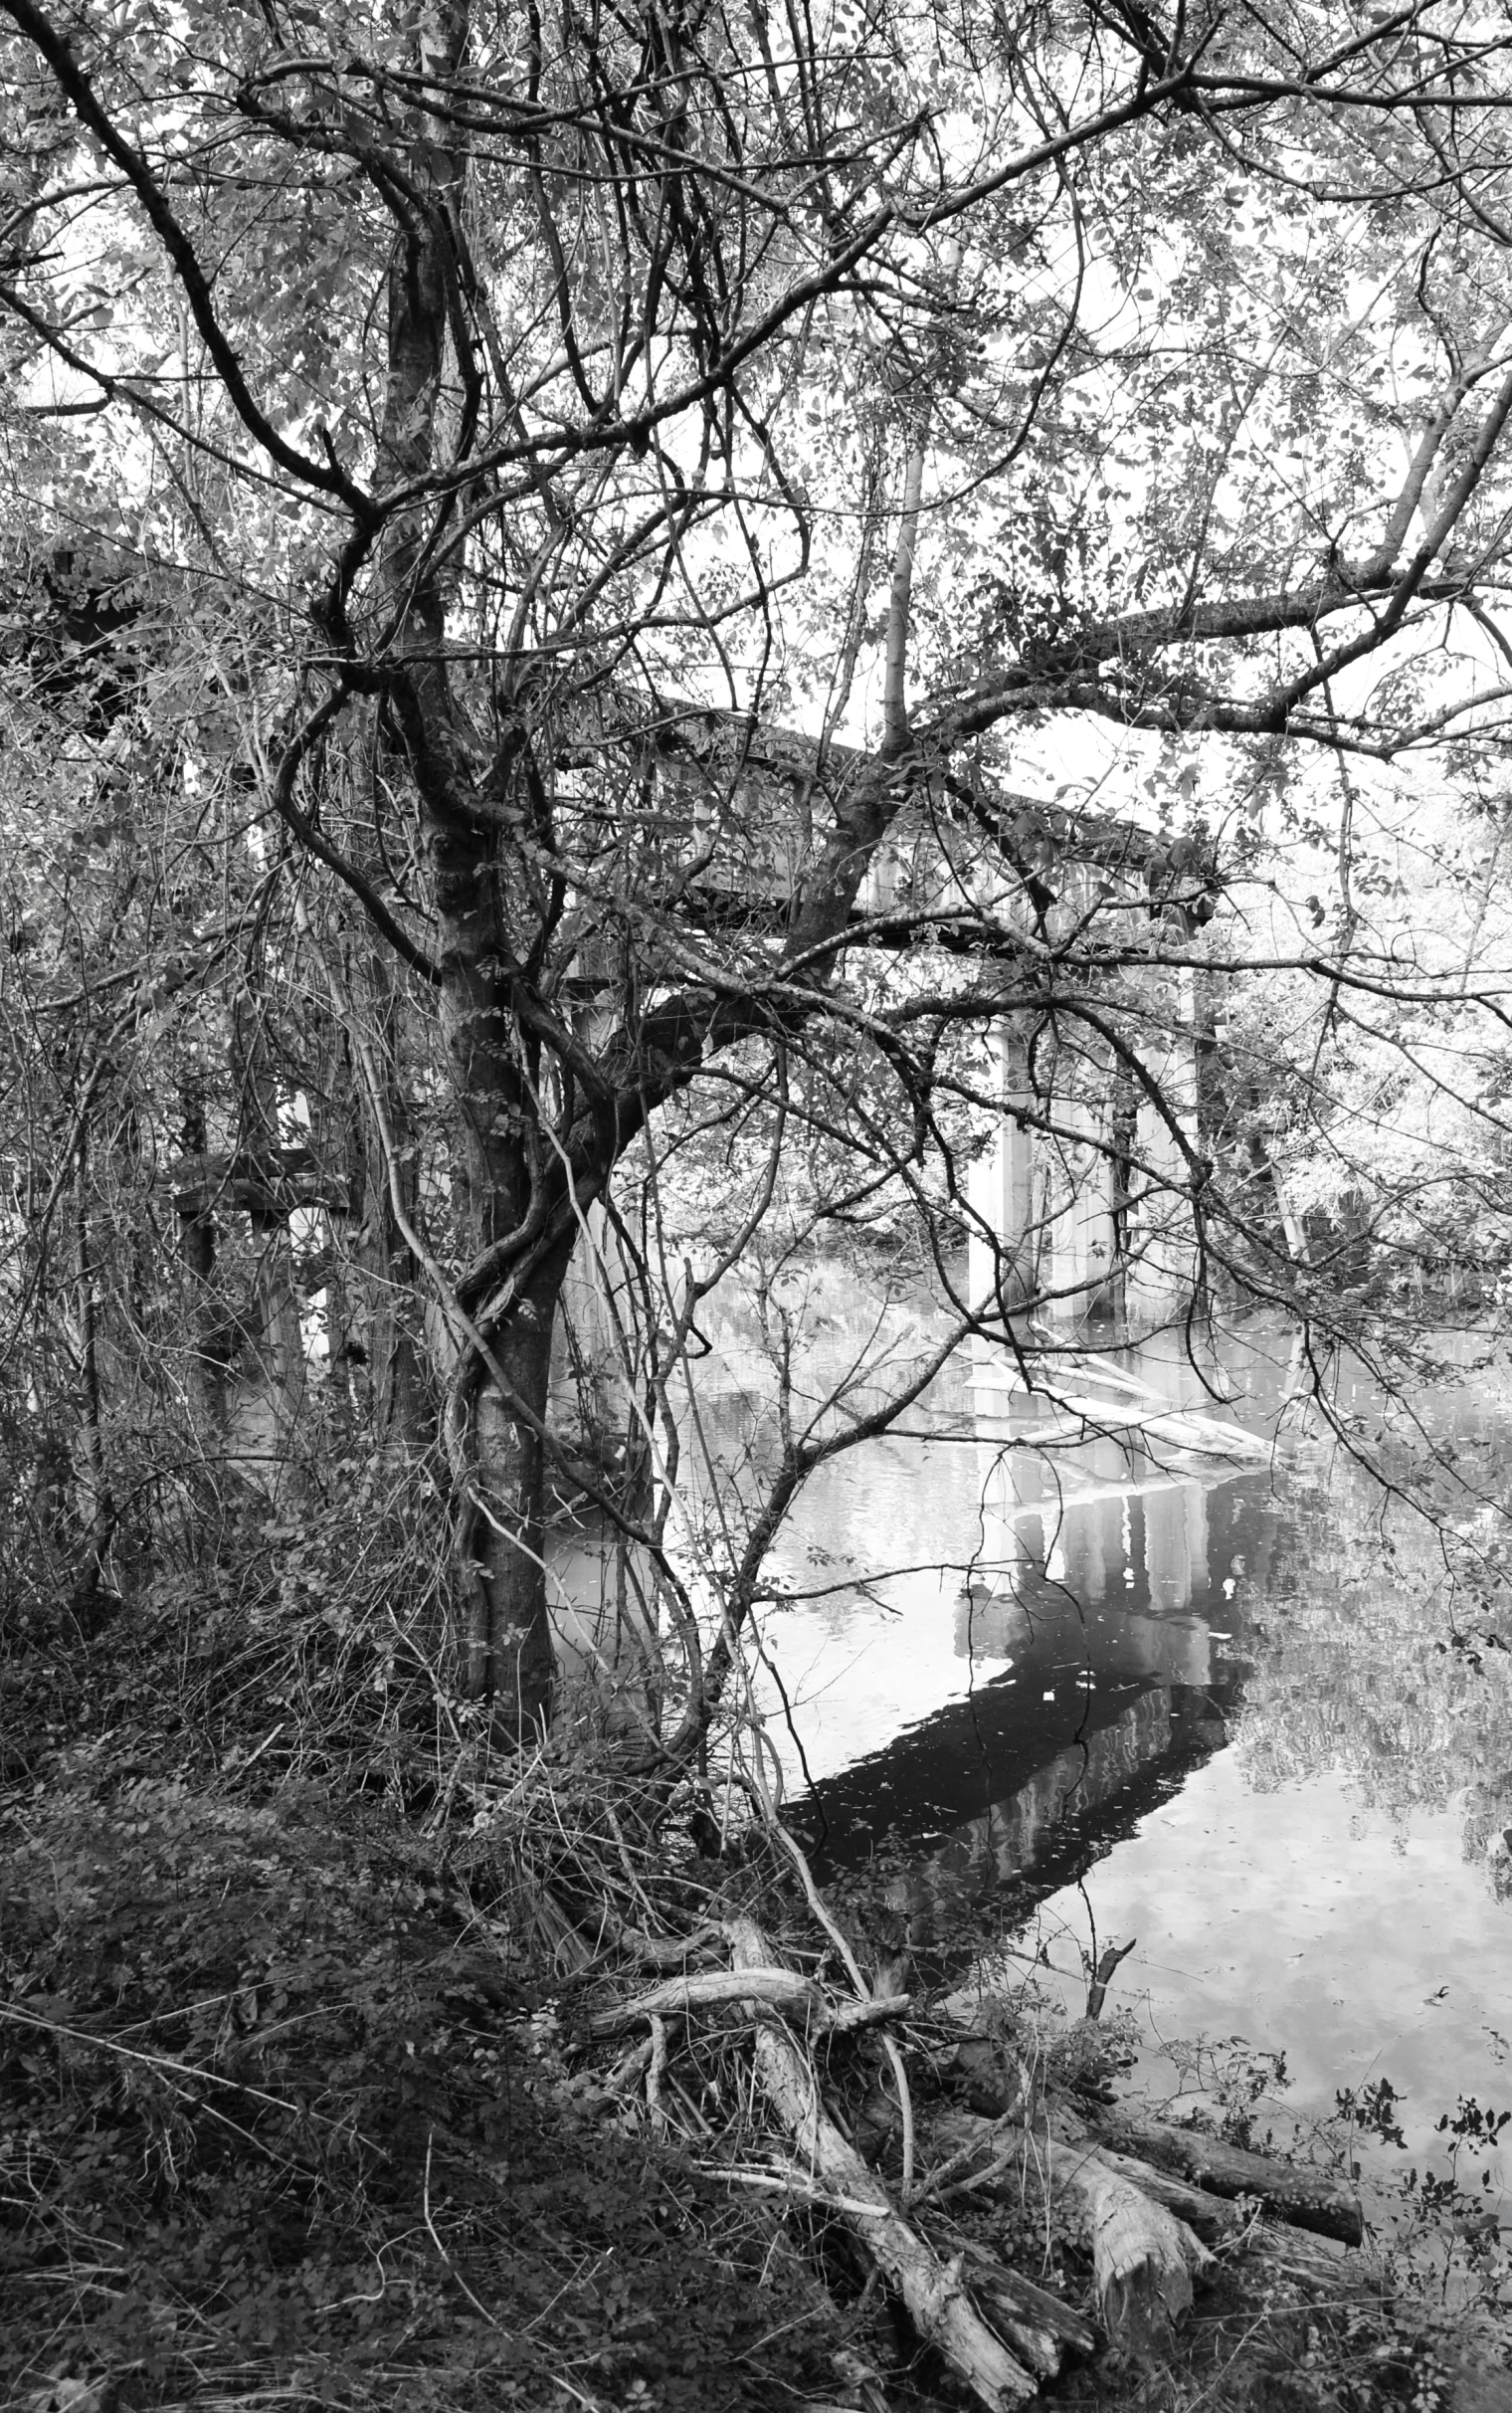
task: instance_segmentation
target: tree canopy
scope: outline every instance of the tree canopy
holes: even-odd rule
[[[1087,1305],[998,1246],[970,1180],[1002,1098],[1067,1166],[1114,1159],[1124,1214],[1180,1208],[1200,1289],[1281,1303],[1331,1329],[1427,1242],[1495,1263],[1505,1060],[1500,892],[1512,296],[1504,207],[1512,33],[1478,7],[922,6],[471,5],[0,4],[0,330],[6,470],[7,1315],[30,1370],[7,1394],[28,1545],[82,1615],[119,1585],[142,1533],[199,1535],[232,1468],[284,1470],[339,1403],[358,1463],[448,1529],[444,1599],[470,1692],[535,1714],[551,1689],[544,1516],[563,1471],[652,1554],[678,1615],[667,1385],[712,1286],[770,1233],[900,1232],[952,1305],[951,1334]],[[620,1464],[588,1463],[552,1403],[551,1352],[571,1264],[612,1244],[633,1408]],[[897,1391],[795,1434],[728,1573],[708,1666],[691,1627],[683,1738],[700,1733],[771,1531],[813,1463],[896,1409]],[[1418,869],[1364,842],[1407,794],[1429,814]],[[1404,1098],[1455,1119],[1452,1213]],[[1428,946],[1418,905],[1451,853],[1466,909]],[[974,1296],[961,1250],[986,1243],[995,1277]],[[1196,1096],[1173,1067],[1177,1025],[1196,1048]]]

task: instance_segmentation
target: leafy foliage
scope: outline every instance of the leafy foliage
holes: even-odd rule
[[[266,1795],[125,1774],[80,1752],[68,1780],[9,1804],[4,1906],[3,2368],[11,2401],[69,2373],[104,2380],[121,2406],[169,2405],[199,2390],[283,2387],[313,2403],[536,2406],[559,2400],[562,2380],[633,2405],[756,2407],[825,2364],[837,2330],[795,2264],[668,2152],[585,2118],[531,2008],[539,1996],[508,1937],[471,1914],[439,1853],[391,1814],[298,1782]]]

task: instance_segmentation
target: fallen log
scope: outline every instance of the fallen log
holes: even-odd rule
[[[1117,2152],[1096,2141],[1095,2148],[1100,2161],[1184,2222],[1205,2244],[1218,2244],[1242,2231],[1246,2218],[1231,2200],[1209,2193],[1189,2182],[1136,2157]]]
[[[976,2143],[984,2172],[1001,2191],[1015,2192],[1032,2172],[1052,2198],[1065,2205],[1085,2232],[1091,2247],[1096,2294],[1104,2323],[1115,2337],[1141,2342],[1160,2336],[1179,2322],[1192,2308],[1194,2276],[1214,2259],[1190,2225],[1096,2147],[1001,2120],[989,2123],[969,2112],[946,2111],[932,2121],[933,2134],[958,2156]]]
[[[1091,2153],[1110,2173],[1164,2209],[1205,2244],[1222,2250],[1239,2248],[1244,2260],[1318,2298],[1369,2298],[1375,2291],[1357,2258],[1345,2251],[1342,2244],[1271,2217],[1256,2226],[1233,2200],[1214,2194],[1140,2159],[1113,2151],[1096,2137]],[[955,2143],[952,2164],[969,2171],[974,2155],[989,2191],[1010,2191],[1012,2148],[1005,2149],[1014,2124],[1005,2118],[993,2121],[958,2111],[932,2121],[934,2137]],[[1052,2194],[1067,2192],[1067,2154],[1088,2148],[1081,2138],[1064,2134],[1067,2114],[1057,2113],[1063,2133],[1057,2138],[1035,2137],[1038,2170]],[[1117,2331],[1118,2307],[1112,2307],[1108,2324]],[[1021,2129],[1020,2156],[1026,2158],[1027,2132]]]
[[[1204,2244],[1221,2243],[1244,2229],[1246,2216],[1232,2201],[1208,2193],[1186,2180],[1135,2157],[1117,2152],[1086,2132],[1084,2124],[1062,2107],[1055,2113],[1051,2142],[1093,2148],[1099,2161],[1187,2224]],[[948,2161],[931,2173],[919,2191],[919,2200],[943,2192],[975,2190],[1028,2165],[1028,2131],[1021,2117],[1006,2116],[993,2120],[959,2113],[934,2120],[935,2135],[960,2137]],[[1042,2155],[1043,2147],[1037,2130],[1035,2152]]]
[[[900,2297],[919,2335],[938,2350],[955,2373],[993,2413],[1026,2403],[1038,2393],[1038,2381],[985,2320],[962,2279],[960,2259],[947,2265],[896,2210],[883,2187],[825,2111],[813,2068],[778,2012],[766,2004],[755,2035],[754,2066],[759,2086],[797,2149],[801,2177],[837,2199],[839,2213]],[[733,1961],[738,1971],[771,1971],[771,1949],[751,1920],[741,1917],[726,1923]]]
[[[973,2293],[988,2310],[992,2324],[1042,2378],[1057,2377],[1067,2353],[1090,2358],[1102,2342],[1092,2323],[1061,2299],[1005,2265],[978,2242],[954,2231],[953,2225],[946,2231],[951,2253],[960,2256]]]
[[[1335,2175],[1231,2145],[1199,2131],[1158,2119],[1130,2106],[1083,2101],[1080,2107],[1097,2144],[1176,2172],[1214,2196],[1255,2198],[1266,2211],[1290,2225],[1356,2247],[1363,2241],[1363,2219],[1354,2189]],[[954,2064],[966,2082],[972,2110],[989,2116],[1013,2111],[1020,2098],[1008,2092],[998,2051],[984,2038],[971,2033],[960,2038]]]
[[[1235,2147],[1202,2132],[1158,2119],[1121,2104],[1109,2108],[1088,2107],[1088,2121],[1099,2142],[1174,2170],[1217,2196],[1251,2196],[1290,2224],[1356,2247],[1363,2241],[1363,2220],[1355,2191],[1334,2175]]]

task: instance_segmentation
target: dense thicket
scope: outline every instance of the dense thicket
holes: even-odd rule
[[[1093,1304],[1020,1251],[973,1297],[962,1242],[990,1239],[969,1176],[1004,1091],[1072,1183],[1112,1161],[1130,1259],[1176,1200],[1209,1298],[1239,1289],[1324,1321],[1424,1256],[1500,1249],[1502,579],[1509,520],[1506,168],[1512,38],[1477,8],[1025,7],[380,6],[2,4],[0,278],[6,471],[4,1097],[8,1500],[23,1597],[88,1623],[154,1575],[194,1597],[250,1512],[285,1603],[323,1598],[330,1550],[402,1568],[442,1671],[528,1716],[551,1687],[544,1517],[568,1478],[636,1540],[684,1651],[676,1748],[702,1731],[772,1530],[815,1459],[862,1426],[785,1421],[755,1527],[722,1540],[696,1598],[675,1539],[674,1371],[698,1350],[701,1301],[737,1260],[768,1278],[800,1237],[867,1227],[930,1268],[961,1332],[1008,1300],[1029,1315]],[[610,1343],[623,1356],[619,1435],[594,1447],[551,1388],[570,1268],[593,1260],[571,1336],[585,1387]]]

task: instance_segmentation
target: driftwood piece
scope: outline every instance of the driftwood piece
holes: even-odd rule
[[[711,1970],[673,1978],[596,2015],[588,2023],[588,2035],[597,2039],[620,2034],[651,2018],[684,2015],[692,2008],[711,2008],[756,2000],[773,2007],[795,2010],[801,2017],[818,2006],[818,1991],[797,1971],[766,1965],[740,1973],[727,1969]]]
[[[1192,2276],[1212,2262],[1211,2255],[1189,2225],[1095,2147],[1001,2121],[989,2123],[967,2112],[947,2112],[933,2122],[936,2136],[959,2151],[977,2140],[985,2169],[993,2169],[997,2188],[1009,2192],[1022,2183],[1005,2164],[1011,2159],[1023,2173],[1032,2172],[1078,2219],[1091,2245],[1097,2298],[1106,2325],[1115,2336],[1142,2341],[1159,2335],[1182,2319],[1192,2305]]]
[[[1038,2382],[985,2321],[962,2281],[960,2261],[943,2264],[929,2245],[897,2212],[883,2187],[824,2111],[812,2065],[779,2016],[773,2013],[758,2023],[754,2059],[757,2082],[796,2147],[804,2178],[839,2199],[841,2216],[899,2295],[919,2334],[933,2345],[991,2413],[1022,2404],[1038,2394]],[[737,1970],[770,1972],[771,1950],[752,1921],[732,1919],[726,1929]]]
[[[992,2324],[1042,2378],[1057,2377],[1067,2352],[1089,2358],[1102,2343],[1093,2324],[1062,2299],[1023,2277],[974,2240],[950,2232],[951,2251],[960,2255],[972,2291],[989,2312]]]
[[[1174,2170],[1210,2192],[1222,2196],[1249,2195],[1292,2225],[1357,2247],[1363,2241],[1363,2219],[1354,2190],[1333,2175],[1232,2146],[1196,2130],[1165,2122],[1121,2105],[1089,2111],[1090,2124],[1098,2142]]]
[[[696,2009],[755,2002],[798,2016],[811,2033],[846,2033],[895,2017],[908,2010],[910,1997],[905,1994],[834,2005],[814,1983],[791,1969],[774,1966],[741,1970],[710,1970],[669,1979],[640,1995],[597,2014],[588,2022],[587,2033],[596,2040],[626,2032],[644,2020],[683,2016]]]
[[[1182,2221],[1206,2244],[1217,2244],[1243,2230],[1245,2218],[1233,2201],[1210,2193],[1177,2176],[1143,2160],[1115,2151],[1093,2138],[1095,2146],[1099,2160]]]
[[[1125,2340],[1158,2337],[1181,2321],[1192,2308],[1192,2275],[1213,2259],[1188,2226],[1092,2150],[1056,2146],[1051,2152],[1051,2183],[1056,2192],[1078,2199],[1091,2240],[1097,2300],[1109,2332]]]

